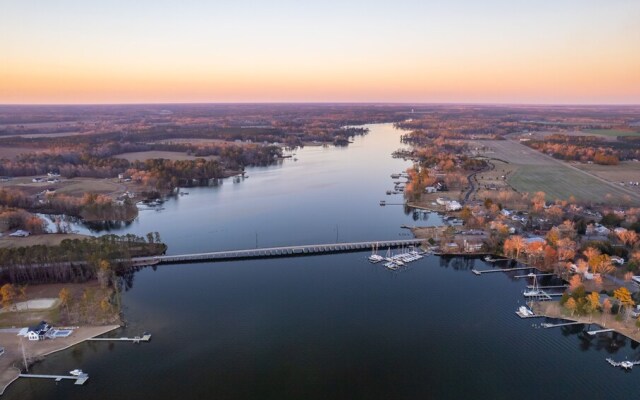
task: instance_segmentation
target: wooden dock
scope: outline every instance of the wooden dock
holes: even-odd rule
[[[610,332],[614,331],[614,329],[601,329],[597,330],[589,331],[586,333],[592,336],[595,336],[596,334]]]
[[[298,256],[303,256],[371,250],[375,247],[379,249],[418,246],[423,244],[423,239],[406,239],[402,240],[372,241],[345,243],[318,244],[249,249],[175,255],[166,255],[146,257],[136,257],[131,260],[137,265],[171,264],[175,263],[223,261],[243,259],[262,258],[274,258]]]
[[[98,338],[100,337],[90,338],[86,340],[93,341],[121,341],[137,343],[145,342],[149,342],[151,339],[151,334],[145,334],[141,336],[136,336],[132,338],[127,337],[111,338]]]
[[[19,377],[24,378],[48,379],[51,379],[57,382],[64,380],[75,380],[74,385],[82,385],[89,379],[88,375],[83,373],[77,376],[71,375],[53,375],[31,374],[19,374]]]
[[[551,273],[547,273],[539,274],[529,273],[531,274],[523,275],[517,275],[513,277],[516,278],[524,278],[531,277],[536,276],[534,277],[548,276],[552,276],[557,274]]]
[[[482,270],[472,269],[472,272],[477,275],[479,275],[487,273],[502,272],[506,272],[522,270],[535,269],[535,267],[529,267],[517,267],[511,268],[499,269]]]
[[[582,324],[586,324],[583,322],[568,322],[566,323],[560,323],[556,324],[546,323],[541,323],[541,326],[544,328],[550,328],[575,325]]]

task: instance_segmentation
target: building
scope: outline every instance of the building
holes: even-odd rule
[[[454,200],[450,200],[445,206],[447,211],[457,211],[462,209],[462,206],[458,201]]]
[[[27,237],[31,234],[27,231],[23,230],[16,230],[16,231],[10,234],[9,236],[14,237]]]
[[[31,341],[35,341],[44,340],[47,333],[51,330],[51,326],[45,321],[41,321],[38,325],[28,328],[26,334],[27,338]]]

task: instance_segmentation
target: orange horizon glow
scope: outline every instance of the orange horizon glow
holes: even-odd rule
[[[94,11],[93,6],[69,2],[78,9],[68,17],[69,8],[55,5],[28,10],[14,4],[0,20],[0,36],[10,39],[0,42],[0,104],[14,104],[272,102],[386,102],[564,104],[640,104],[640,23],[640,5],[622,1],[605,9],[596,2],[583,1],[581,9],[549,7],[553,14],[530,5],[507,8],[508,2],[495,1],[478,17],[467,15],[443,23],[439,20],[475,5],[459,0],[452,9],[411,3],[420,18],[399,13],[397,22],[389,5],[371,3],[372,15],[359,17],[361,10],[353,9],[353,19],[335,22],[330,10],[293,9],[292,16],[275,15],[277,26],[269,18],[269,13],[289,11],[284,6],[256,11],[254,16],[246,9],[207,9],[226,16],[215,23],[201,17],[198,11],[160,6],[151,9],[153,2],[141,5],[140,14],[152,13],[148,20],[132,14],[127,21],[110,8]],[[188,14],[174,30],[167,30],[172,14],[182,12]],[[602,26],[595,32],[592,24],[601,19]],[[28,20],[16,17],[23,14],[34,17]],[[64,22],[50,19],[52,14]]]

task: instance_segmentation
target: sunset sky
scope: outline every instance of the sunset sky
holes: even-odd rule
[[[293,102],[298,101],[387,102],[578,103],[640,103],[640,0],[554,0],[352,1],[258,1],[236,0],[196,1],[134,1],[0,0],[0,103],[128,103],[153,102]]]

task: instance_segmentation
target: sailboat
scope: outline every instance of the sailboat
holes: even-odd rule
[[[377,254],[377,244],[375,244],[372,248],[372,254],[368,257],[369,261],[373,263],[377,263],[383,261],[384,259],[383,257]]]
[[[546,296],[546,293],[539,288],[537,282],[537,278],[535,274],[531,273],[527,275],[533,278],[533,285],[531,289],[528,289],[523,292],[524,297],[533,297]]]

